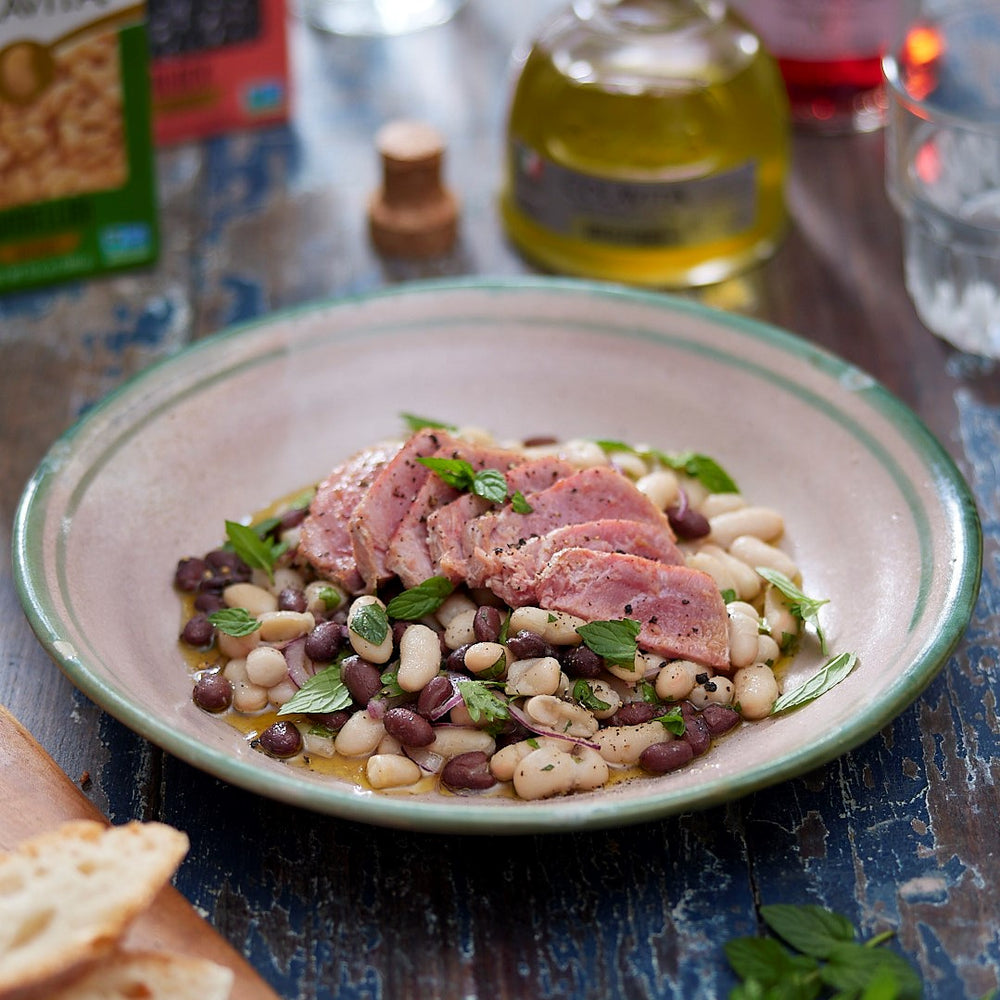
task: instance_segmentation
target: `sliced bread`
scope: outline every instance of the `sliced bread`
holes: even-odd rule
[[[162,887],[168,883],[188,848],[188,837],[165,824],[133,822],[112,828],[92,821],[73,821],[26,841],[10,852],[0,853],[0,998],[16,991],[61,978],[92,963],[114,949],[130,921],[149,906]]]

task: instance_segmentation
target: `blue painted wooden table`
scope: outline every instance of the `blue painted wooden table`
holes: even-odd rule
[[[776,258],[747,277],[701,293],[706,302],[771,320],[837,353],[876,376],[922,416],[958,463],[978,499],[985,537],[983,586],[968,633],[939,675],[912,706],[864,746],[815,772],[716,809],[628,829],[502,839],[416,835],[326,818],[255,797],[181,764],[134,735],[75,692],[37,645],[18,605],[6,562],[0,569],[0,698],[75,780],[88,771],[87,795],[114,821],[159,817],[189,832],[193,845],[176,885],[285,998],[709,998],[726,996],[735,982],[722,954],[723,941],[758,931],[760,903],[819,903],[844,913],[868,935],[888,929],[923,977],[928,998],[981,997],[1000,984],[998,630],[1000,619],[1000,378],[996,366],[949,349],[920,326],[902,286],[898,225],[882,190],[883,138],[876,135],[834,138],[797,136],[789,200],[794,226]],[[504,243],[496,209],[509,55],[554,4],[527,0],[471,0],[452,25],[382,42],[320,37],[292,17],[291,40],[297,104],[290,125],[164,150],[158,161],[166,249],[155,270],[0,299],[0,537],[6,545],[20,489],[50,442],[89,406],[135,371],[222,327],[294,303],[361,292],[436,274],[525,274],[529,267]],[[367,242],[363,204],[380,177],[372,136],[382,123],[411,116],[435,124],[447,139],[446,177],[463,201],[460,244],[448,258],[424,265],[382,261]]]

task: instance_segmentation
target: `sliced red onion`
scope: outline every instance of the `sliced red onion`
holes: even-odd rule
[[[371,698],[368,703],[366,710],[369,716],[375,720],[380,720],[384,717],[387,707],[385,700],[378,698]]]
[[[446,762],[444,757],[425,748],[409,747],[404,747],[404,754],[415,762],[423,772],[430,774],[437,774],[442,770]]]
[[[301,687],[315,672],[314,666],[305,654],[305,638],[301,637],[285,645],[283,654],[288,665],[289,678],[297,687]]]
[[[463,679],[461,675],[452,673],[446,673],[445,675],[451,684],[452,688],[452,694],[428,716],[429,720],[433,722],[441,718],[457,706],[464,704],[464,699],[458,687],[458,680]]]
[[[524,710],[514,703],[508,703],[508,709],[513,719],[525,728],[540,736],[562,740],[577,745],[581,745],[592,749],[599,750],[599,745],[591,741],[565,733],[560,733],[548,730],[530,718]]]

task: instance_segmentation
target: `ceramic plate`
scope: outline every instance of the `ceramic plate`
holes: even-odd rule
[[[862,743],[910,704],[942,665],[967,626],[978,588],[982,545],[973,499],[949,457],[912,412],[857,369],[778,329],[667,297],[575,282],[540,280],[428,283],[287,313],[217,335],[142,373],[92,411],[54,445],[26,489],[15,527],[15,572],[26,613],[46,650],[85,694],[140,735],[200,769],[265,796],[354,820],[421,830],[508,833],[622,825],[721,803],[814,768]],[[832,650],[857,652],[860,666],[840,686],[802,709],[736,730],[679,773],[545,802],[371,793],[255,753],[231,726],[192,707],[190,678],[176,646],[180,612],[171,579],[178,556],[209,550],[222,539],[224,518],[241,518],[324,476],[336,462],[360,447],[403,431],[403,411],[489,428],[502,438],[544,434],[643,441],[665,450],[697,449],[718,459],[749,498],[786,514],[785,547],[800,566],[808,593],[830,599],[822,617]],[[816,671],[823,658],[809,649],[796,660],[789,684]]]

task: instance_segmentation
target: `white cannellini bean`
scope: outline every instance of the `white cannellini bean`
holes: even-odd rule
[[[660,510],[665,510],[676,503],[679,497],[679,488],[676,474],[670,470],[655,470],[640,478],[636,483],[636,487]]]
[[[648,473],[648,467],[645,461],[635,452],[627,451],[611,451],[608,456],[611,464],[628,477],[637,481]]]
[[[596,442],[584,439],[570,439],[565,441],[559,451],[559,456],[577,469],[582,469],[599,466],[605,466],[609,464],[608,458],[603,449]]]
[[[699,506],[699,512],[705,517],[710,519],[721,514],[747,507],[746,499],[740,493],[720,493],[707,495]]]
[[[373,752],[385,735],[385,730],[381,720],[373,718],[366,710],[363,709],[352,714],[335,737],[334,744],[337,753],[346,757],[356,757],[367,756]]]
[[[508,668],[505,689],[506,694],[513,696],[554,695],[559,690],[561,677],[561,665],[555,657],[545,656],[514,661]]]
[[[589,738],[597,731],[599,724],[593,714],[585,708],[574,703],[563,701],[551,695],[536,695],[528,699],[524,706],[525,712],[540,726],[552,732],[578,738]]]
[[[238,659],[245,658],[251,650],[259,645],[261,640],[258,630],[244,636],[233,636],[216,629],[216,644],[219,651],[225,656],[231,659]]]
[[[490,771],[498,781],[511,781],[519,763],[529,754],[539,748],[536,741],[521,741],[502,748],[495,753],[490,760]]]
[[[298,691],[298,687],[290,680],[287,679],[268,689],[268,698],[271,704],[279,708],[292,698]]]
[[[288,668],[286,660],[282,652],[274,647],[266,646],[258,646],[248,653],[245,660],[247,676],[252,683],[268,688],[272,688],[288,678]]]
[[[600,720],[610,718],[621,706],[623,702],[617,691],[606,681],[600,679],[585,681],[589,686],[594,697],[608,706],[604,709],[590,709],[595,717]]]
[[[268,692],[266,688],[254,684],[248,681],[239,681],[234,683],[233,692],[233,708],[239,712],[250,713],[262,710],[268,703]]]
[[[774,704],[780,693],[777,682],[771,669],[764,665],[752,665],[737,671],[733,678],[734,689],[733,696],[733,704],[737,705],[743,718],[750,720],[762,719],[769,715]]]
[[[301,573],[297,570],[290,567],[278,567],[273,570],[273,579],[267,578],[267,588],[272,594],[279,595],[284,589],[304,590],[305,582]]]
[[[776,663],[780,656],[781,652],[777,642],[768,634],[762,633],[758,637],[758,648],[755,663],[772,664]]]
[[[777,571],[792,580],[799,578],[799,570],[794,560],[779,548],[751,535],[742,535],[735,538],[728,548],[731,555],[752,569],[759,566]]]
[[[606,671],[614,676],[628,683],[635,683],[642,679],[645,674],[649,664],[644,653],[637,651],[631,668],[616,663],[606,662],[605,667]]]
[[[394,737],[386,733],[379,742],[374,751],[377,754],[386,755],[401,754],[403,751],[402,744]]]
[[[800,628],[800,621],[790,610],[786,599],[782,593],[772,586],[768,586],[765,590],[764,603],[764,619],[768,626],[771,637],[776,641],[781,648],[785,648],[791,640],[799,634]]]
[[[444,643],[450,649],[455,650],[462,646],[475,641],[474,622],[477,608],[473,607],[460,612],[450,619],[444,630]]]
[[[578,745],[574,747],[570,755],[575,764],[573,787],[573,791],[584,791],[602,787],[607,781],[610,775],[610,770],[607,763],[598,751],[588,747]]]
[[[429,627],[419,623],[412,623],[403,631],[399,645],[400,660],[397,675],[397,682],[404,691],[415,692],[422,690],[439,671],[441,666],[441,652],[439,634]]]
[[[714,544],[705,544],[700,551],[717,559],[729,574],[733,582],[732,589],[739,599],[746,601],[750,601],[757,597],[763,586],[763,580],[750,566]]]
[[[713,675],[706,682],[695,685],[690,694],[689,699],[697,708],[702,709],[708,704],[729,705],[733,700],[734,684],[730,679],[719,675]]]
[[[347,597],[341,589],[328,581],[318,580],[306,585],[304,592],[307,604],[307,610],[315,615],[326,614],[343,606],[347,601]]]
[[[670,741],[673,737],[665,727],[657,721],[636,725],[607,727],[598,731],[590,740],[598,745],[600,755],[606,762],[614,764],[635,764],[646,748],[657,743]]]
[[[566,646],[572,646],[579,645],[583,640],[577,630],[581,625],[586,624],[585,620],[565,612],[553,611],[546,611],[546,622],[544,631],[542,635],[545,640],[553,645]]]
[[[711,529],[709,539],[723,548],[728,550],[733,541],[741,535],[750,535],[765,541],[773,541],[781,535],[784,529],[783,517],[776,511],[768,507],[748,506],[743,508],[717,515],[709,520]]]
[[[232,657],[225,665],[222,670],[222,675],[234,685],[241,682],[245,683],[249,681],[247,670],[246,659],[242,657]]]
[[[277,597],[264,588],[251,583],[237,583],[227,586],[222,592],[222,599],[229,608],[244,608],[253,616],[277,610]]]
[[[495,642],[482,641],[473,643],[466,651],[463,660],[465,667],[471,672],[475,674],[496,670],[497,677],[507,669],[508,655],[506,648],[502,644]]]
[[[354,600],[348,612],[348,635],[350,643],[355,652],[364,659],[374,664],[382,664],[388,662],[392,655],[393,649],[393,635],[390,627],[385,636],[378,644],[372,642],[357,632],[352,626],[352,622],[357,614],[369,606],[377,606],[384,610],[385,606],[381,600],[373,595],[362,595]]]
[[[443,628],[447,628],[452,619],[458,615],[471,610],[474,614],[478,606],[466,595],[461,593],[453,593],[444,600],[435,613],[435,617]]]
[[[729,591],[737,592],[737,580],[729,568],[719,559],[714,555],[700,550],[689,555],[686,559],[687,567],[705,573],[712,577],[719,591]]]
[[[528,631],[540,636],[544,636],[548,625],[549,612],[540,608],[529,606],[523,606],[514,609],[511,614],[507,633],[512,636],[521,631]]]
[[[275,611],[262,614],[258,617],[261,624],[260,633],[263,642],[286,642],[308,634],[315,626],[315,618],[311,612]]]
[[[528,800],[535,800],[568,793],[572,790],[575,778],[576,766],[569,753],[550,747],[541,747],[524,757],[516,766],[513,776],[514,788],[520,798]]]
[[[384,789],[410,786],[420,780],[421,774],[419,766],[412,760],[406,757],[395,754],[375,754],[369,758],[366,764],[366,776],[369,783],[374,789]]]
[[[490,756],[494,753],[496,747],[494,738],[487,732],[476,728],[436,726],[434,730],[435,736],[434,741],[427,747],[428,751],[444,758],[449,759],[462,753],[480,751]]]
[[[759,621],[755,613],[753,617],[732,610],[730,605],[728,609],[728,629],[730,661],[734,668],[746,667],[755,662],[757,656],[759,633]]]
[[[307,729],[302,733],[303,743],[303,753],[307,755],[313,755],[329,759],[334,757],[336,752],[333,737],[311,732]]]
[[[656,693],[659,698],[669,701],[682,701],[688,697],[695,685],[695,678],[704,668],[688,660],[677,660],[665,664],[656,677],[655,686]]]

